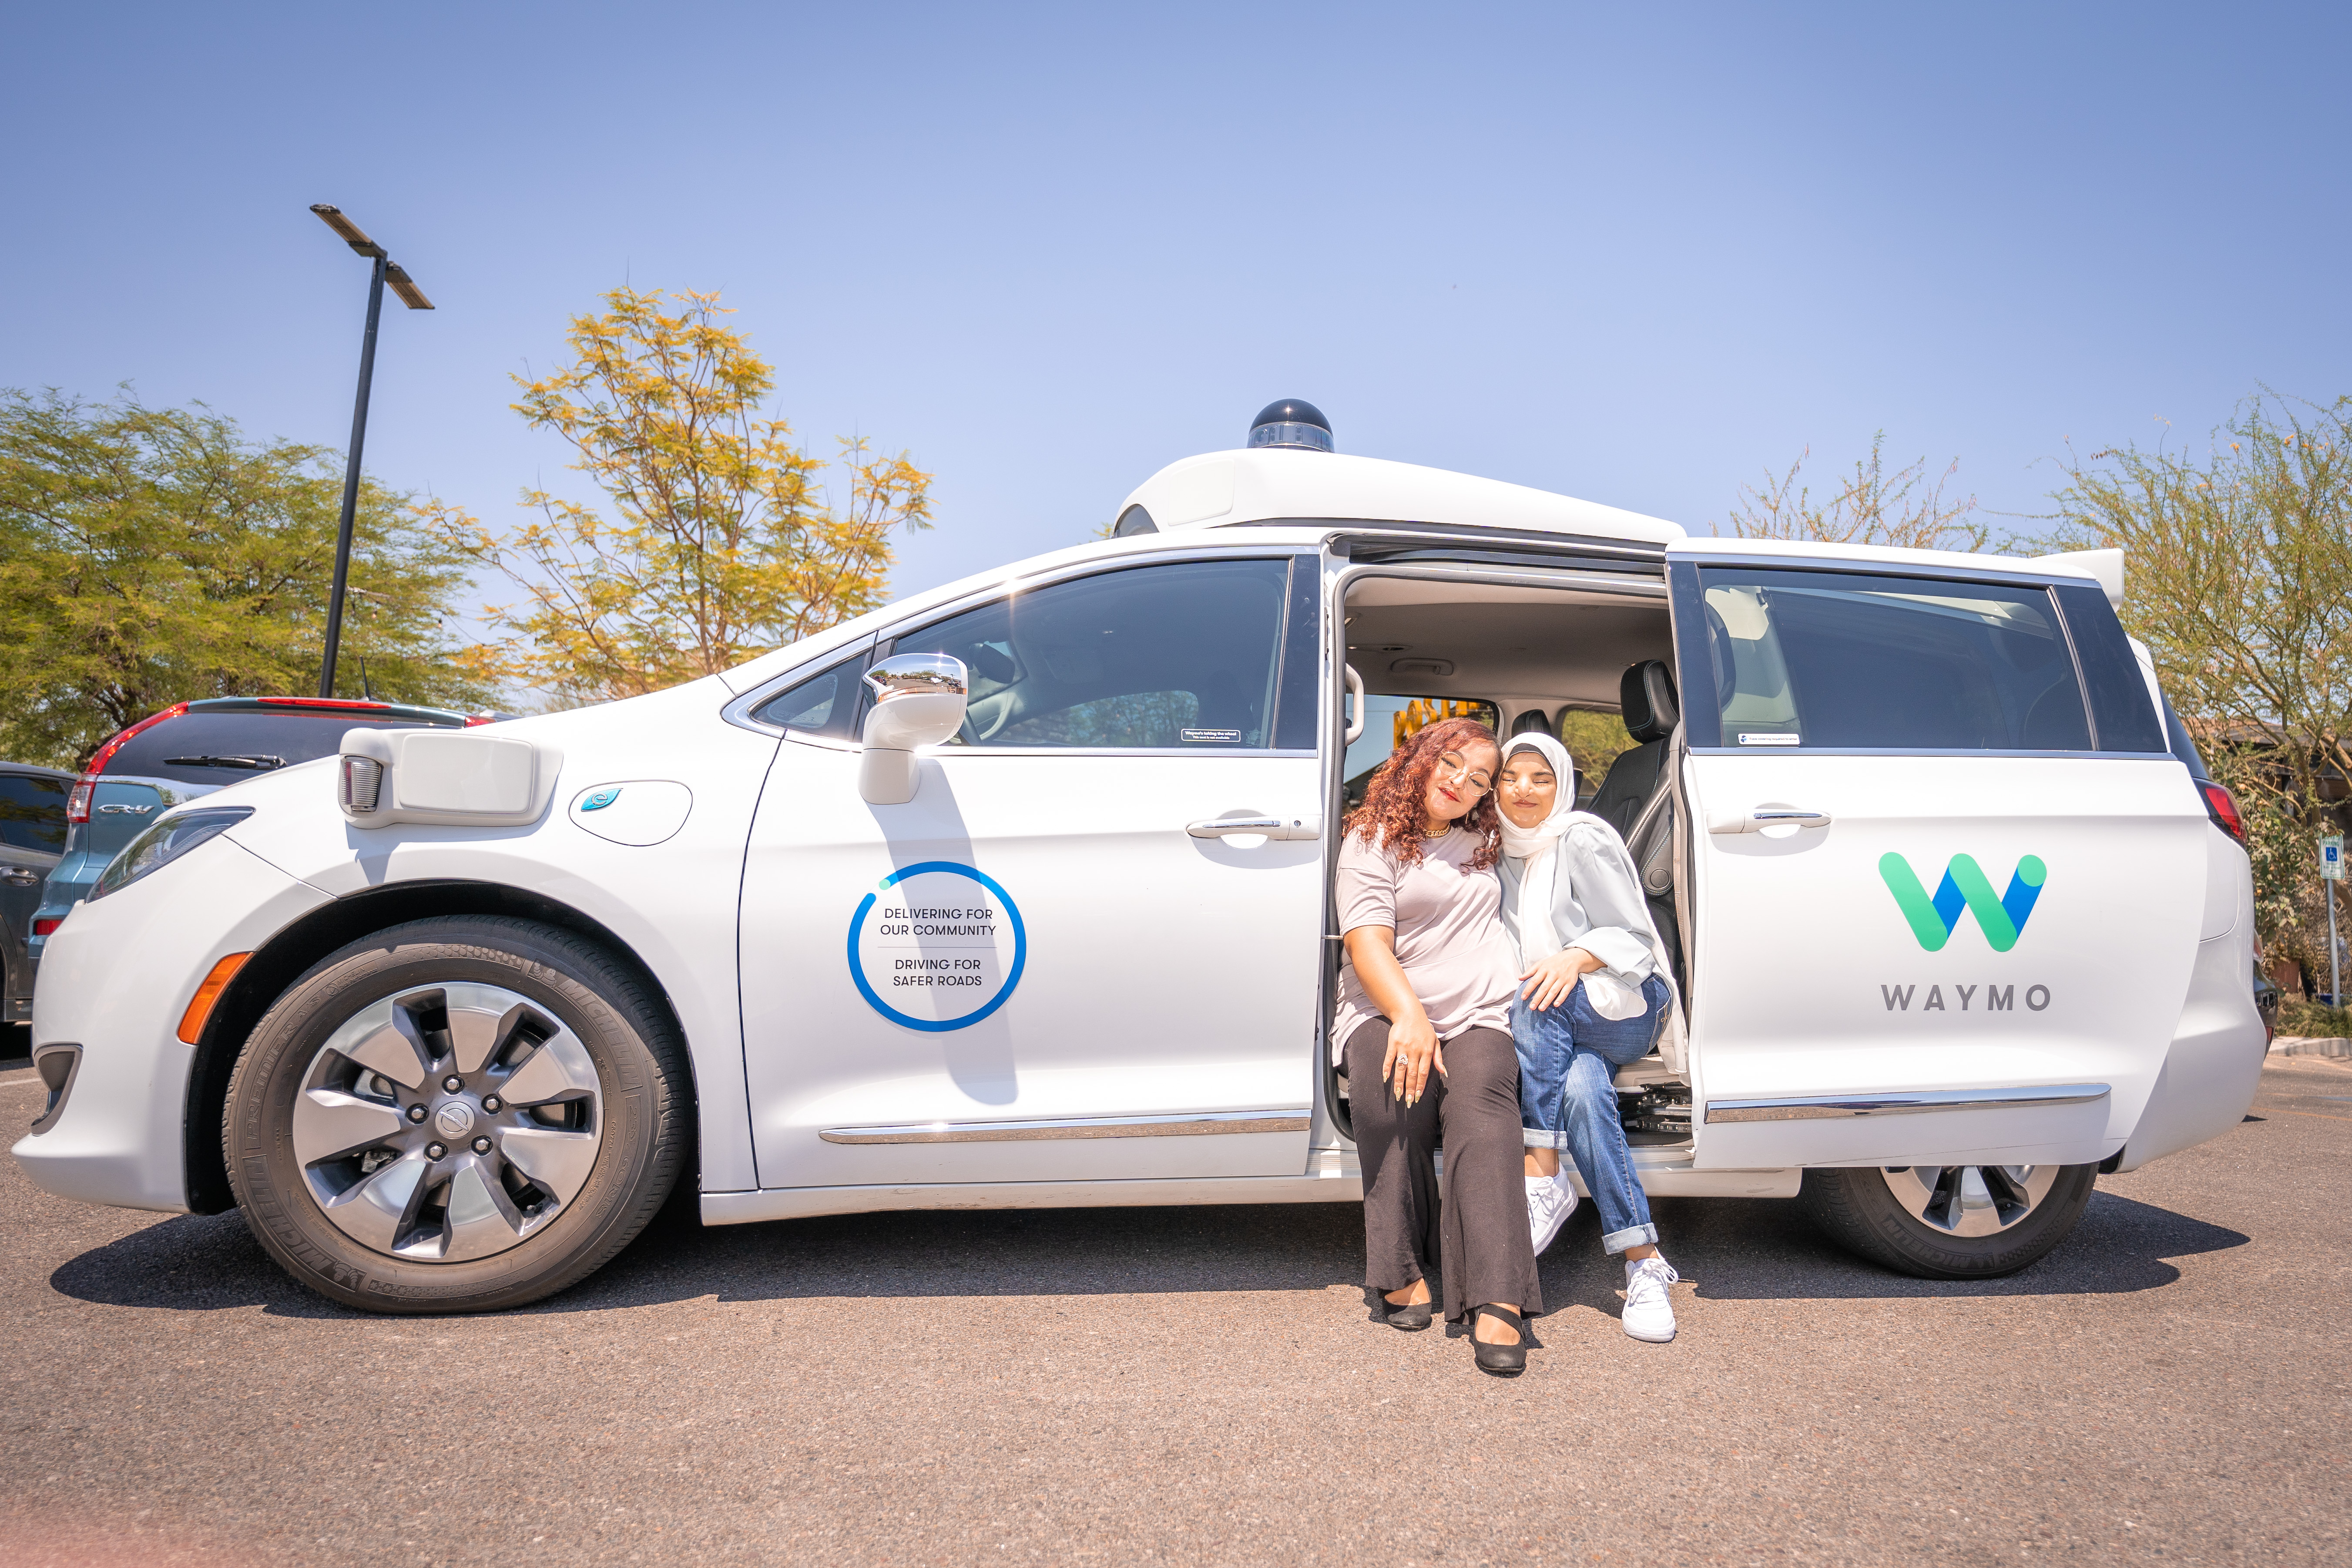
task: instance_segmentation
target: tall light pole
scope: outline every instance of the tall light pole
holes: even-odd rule
[[[349,447],[320,688],[320,698],[332,698],[353,531],[382,296],[387,280],[404,305],[410,310],[431,310],[435,308],[401,267],[391,261],[386,252],[331,205],[313,204],[310,208],[359,255],[372,260],[372,272],[352,428]]]

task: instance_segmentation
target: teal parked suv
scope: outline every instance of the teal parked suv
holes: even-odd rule
[[[32,920],[28,949],[36,965],[45,943],[119,851],[171,806],[268,772],[336,754],[343,733],[353,728],[467,727],[504,717],[368,700],[274,697],[234,697],[177,703],[122,731],[101,747],[73,787],[66,813],[67,840]]]

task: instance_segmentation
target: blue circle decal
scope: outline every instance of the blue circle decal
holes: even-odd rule
[[[857,906],[848,931],[847,959],[852,978],[869,1005],[895,1024],[929,1033],[968,1027],[991,1016],[1009,998],[1021,978],[1026,957],[1025,930],[1015,904],[1000,883],[972,867],[948,861],[927,861],[902,868],[883,878]]]

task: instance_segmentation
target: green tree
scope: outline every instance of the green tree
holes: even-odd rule
[[[127,394],[111,403],[0,390],[0,751],[14,759],[78,766],[115,731],[175,701],[226,695],[303,695],[316,692],[340,503],[341,456],[326,448],[280,441],[247,441],[232,421],[203,406],[150,409]],[[450,665],[455,647],[444,629],[467,580],[463,559],[415,525],[406,500],[369,480],[361,490],[340,668],[348,689],[362,679],[378,698],[471,707],[486,702],[490,691]]]
[[[2322,407],[2266,394],[2250,400],[2210,439],[2206,453],[2126,446],[2069,463],[2049,534],[2027,542],[2045,550],[2120,547],[2126,552],[2126,626],[2148,647],[2165,689],[2214,773],[2246,807],[2257,885],[2256,925],[2267,951],[2325,975],[2326,920],[2314,839],[2338,821],[2352,765],[2352,397]]]
[[[1740,500],[1729,516],[1736,537],[1969,551],[1982,549],[1988,542],[1988,529],[1973,520],[1977,498],[1948,499],[1944,491],[1958,471],[1957,459],[1931,483],[1925,457],[1889,474],[1883,468],[1884,430],[1875,434],[1869,457],[1856,462],[1853,475],[1837,480],[1825,500],[1816,500],[1810,486],[1799,482],[1809,448],[1782,474],[1767,469],[1763,487],[1742,486]]]
[[[774,375],[741,333],[722,325],[719,294],[610,291],[604,313],[573,317],[567,336],[572,363],[539,381],[517,377],[523,397],[512,406],[536,428],[556,432],[579,456],[574,467],[607,495],[610,514],[532,489],[520,500],[539,516],[510,534],[495,533],[460,508],[435,502],[418,510],[440,539],[505,576],[524,598],[489,612],[503,639],[468,652],[468,668],[484,676],[539,688],[562,704],[632,696],[717,672],[879,605],[886,595],[894,531],[929,527],[929,478],[907,457],[876,458],[864,438],[842,438],[836,461],[846,481],[846,505],[835,506],[819,482],[828,465],[795,446],[787,422],[761,412]]]

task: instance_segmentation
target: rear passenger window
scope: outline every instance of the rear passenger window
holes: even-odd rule
[[[62,852],[67,839],[66,811],[70,781],[38,775],[0,774],[0,844],[30,850]]]
[[[2083,752],[2093,745],[2075,661],[2049,590],[1829,572],[1699,567],[1696,583],[1678,583],[1676,609],[1690,742],[1749,752],[1789,748],[1847,750]]]
[[[1259,750],[1271,744],[1290,562],[1273,559],[1173,563],[1118,570],[1028,590],[898,638],[891,653],[939,652],[961,659],[970,675],[968,719],[958,742],[986,747],[1076,749]]]
[[[2097,749],[2103,752],[2162,752],[2170,748],[2145,676],[2104,590],[2095,585],[2060,585],[2053,590],[2061,605],[2088,692]]]

